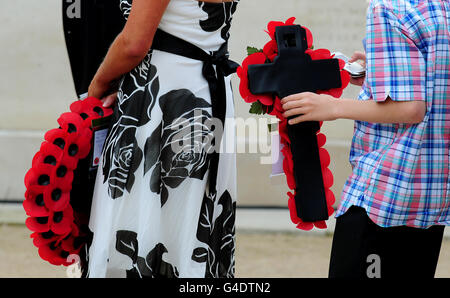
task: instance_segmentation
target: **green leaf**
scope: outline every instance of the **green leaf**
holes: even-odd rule
[[[262,50],[257,48],[248,46],[247,49],[247,51],[248,55],[252,55],[252,54],[260,52],[264,52]]]
[[[253,103],[252,102],[251,107],[249,112],[252,114],[262,115],[266,113],[265,112],[263,105],[258,101],[257,101]]]

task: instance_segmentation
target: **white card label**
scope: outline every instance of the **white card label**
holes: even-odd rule
[[[271,177],[273,177],[285,174],[283,169],[283,165],[284,157],[281,151],[285,145],[281,144],[281,139],[279,134],[277,133],[272,133],[271,144],[272,142],[272,149],[271,153],[272,159],[272,170]]]
[[[97,168],[99,165],[100,159],[101,157],[104,144],[109,130],[107,129],[102,129],[100,130],[94,131],[94,141],[93,148],[92,152],[93,152],[92,164],[92,168]]]

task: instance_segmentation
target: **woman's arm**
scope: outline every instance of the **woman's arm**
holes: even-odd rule
[[[289,121],[290,125],[306,121],[327,121],[339,119],[346,119],[357,120],[375,123],[398,123],[413,124],[422,122],[425,116],[426,110],[426,105],[425,101],[416,101],[398,102],[394,101],[389,98],[384,102],[366,101],[362,101],[350,99],[337,99],[328,95],[322,95],[306,92],[287,97],[282,100],[283,108],[285,110],[284,117],[288,118],[294,116],[301,115]]]
[[[133,69],[144,59],[151,47],[154,36],[164,12],[169,4],[170,0],[134,0],[128,20],[123,30],[117,37],[111,46],[103,62],[97,72],[89,88],[88,95],[98,98],[103,98],[109,90],[112,82]],[[114,97],[108,97],[105,101],[105,105],[111,105],[114,100]]]

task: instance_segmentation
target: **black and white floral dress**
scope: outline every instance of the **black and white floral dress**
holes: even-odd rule
[[[209,191],[210,158],[208,152],[208,145],[214,136],[210,126],[204,124],[212,118],[211,97],[208,83],[202,75],[203,62],[153,49],[138,67],[123,77],[113,122],[103,150],[102,165],[98,172],[91,213],[90,228],[93,233],[93,240],[88,251],[88,277],[233,277],[234,271],[236,187],[236,163],[233,151],[220,154],[216,191]],[[196,46],[209,53],[218,50],[228,39],[232,16],[236,8],[237,2],[215,4],[199,2],[194,0],[171,0],[158,28]],[[230,77],[226,77],[226,112],[227,122],[233,119],[234,113]],[[222,142],[232,149],[234,142],[234,129],[226,123]],[[120,5],[125,17],[130,13],[132,0],[122,0]],[[182,150],[174,150],[176,143],[183,143]]]

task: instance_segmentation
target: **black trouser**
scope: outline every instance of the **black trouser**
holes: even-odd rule
[[[362,279],[379,277],[384,278],[434,278],[440,252],[445,226],[434,226],[426,230],[408,227],[398,227],[382,228],[372,222],[363,208],[353,206],[343,215],[337,219],[332,248],[329,273],[329,278],[351,278]]]

